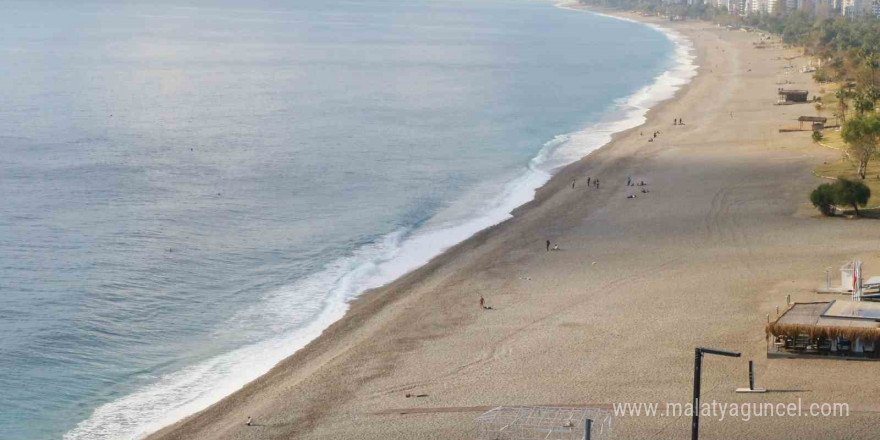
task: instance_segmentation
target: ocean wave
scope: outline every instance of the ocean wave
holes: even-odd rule
[[[204,361],[160,378],[153,384],[124,397],[101,406],[64,436],[65,440],[137,439],[207,407],[269,371],[272,367],[316,338],[347,311],[349,301],[369,289],[383,285],[421,266],[450,247],[484,229],[510,219],[512,210],[533,199],[535,190],[546,183],[559,168],[574,162],[607,144],[615,133],[636,127],[645,122],[648,110],[659,102],[670,98],[696,74],[692,45],[685,37],[672,30],[649,24],[675,44],[674,66],[656,78],[652,84],[617,102],[608,113],[609,117],[581,131],[558,136],[544,144],[524,170],[501,186],[500,194],[469,209],[470,215],[458,215],[445,222],[428,222],[417,230],[396,230],[375,243],[358,248],[351,256],[337,260],[320,271],[289,286],[273,292],[258,304],[240,312],[232,319],[243,322],[256,322],[270,327],[277,336]]]

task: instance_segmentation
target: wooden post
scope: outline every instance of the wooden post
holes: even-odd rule
[[[755,380],[754,365],[753,360],[749,360],[749,388],[737,388],[736,391],[738,393],[765,393],[767,389],[760,388],[762,389],[755,388]]]
[[[750,390],[754,390],[754,375],[753,364],[753,360],[749,360],[749,388]]]

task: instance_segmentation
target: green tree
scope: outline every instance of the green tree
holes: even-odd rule
[[[850,95],[849,91],[844,87],[846,86],[841,86],[835,94],[835,96],[838,100],[838,116],[841,122],[846,122],[846,112],[848,108],[847,100]]]
[[[854,98],[854,106],[857,114],[862,115],[873,111],[875,107],[875,100],[872,92],[866,92],[857,94]]]
[[[859,50],[859,55],[868,71],[869,75],[869,84],[872,89],[875,87],[874,78],[875,71],[878,66],[878,59],[877,55],[872,52],[864,47]]]
[[[824,183],[811,192],[810,199],[812,203],[823,215],[828,216],[834,215],[834,204],[836,200],[836,192],[832,184]]]
[[[858,207],[866,205],[870,197],[871,193],[870,188],[862,182],[849,180],[841,177],[835,182],[833,190],[836,204],[850,205],[854,208],[856,216],[860,215]]]
[[[860,115],[847,121],[843,126],[841,133],[841,137],[849,145],[846,154],[848,159],[857,164],[859,176],[864,179],[866,174],[869,161],[877,154],[878,144],[878,140],[880,140],[880,120],[874,113],[869,115]]]

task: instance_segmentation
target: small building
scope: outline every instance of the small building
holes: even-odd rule
[[[808,90],[788,90],[781,88],[778,89],[779,103],[802,103],[807,102],[808,98]]]
[[[794,303],[773,322],[767,324],[765,330],[768,341],[768,357],[829,357],[871,359],[880,359],[877,349],[880,343],[880,303],[859,301],[835,301],[826,302]]]
[[[820,131],[824,128],[827,121],[827,117],[811,116],[801,116],[798,118],[799,124],[799,128],[803,130],[803,122],[810,122],[813,131]]]
[[[856,287],[859,283],[856,279],[861,277],[861,260],[854,260],[845,263],[840,268],[840,286],[836,287],[831,287],[831,268],[826,268],[826,281],[825,286],[817,289],[817,292],[827,294],[855,293]]]
[[[855,272],[857,267],[861,265],[861,261],[851,261],[853,262],[848,262],[841,266],[840,270],[841,282],[841,287],[844,291],[849,292],[854,292],[856,287]]]

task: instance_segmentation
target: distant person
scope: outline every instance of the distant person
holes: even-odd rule
[[[247,426],[252,426],[252,419],[249,415],[247,418],[246,425]]]
[[[677,125],[678,121],[677,123],[678,120],[674,118],[674,120],[673,125]]]
[[[480,307],[483,308],[484,308],[485,304],[485,300],[483,296],[480,296],[480,301],[479,299]]]
[[[591,178],[589,176],[587,179],[588,188],[590,186],[590,182]]]
[[[631,186],[631,177],[628,176],[627,179],[627,186]]]
[[[551,243],[548,239],[546,242],[546,251],[550,252],[550,247]]]
[[[573,179],[571,186],[573,190],[575,187],[575,185],[576,179]]]

